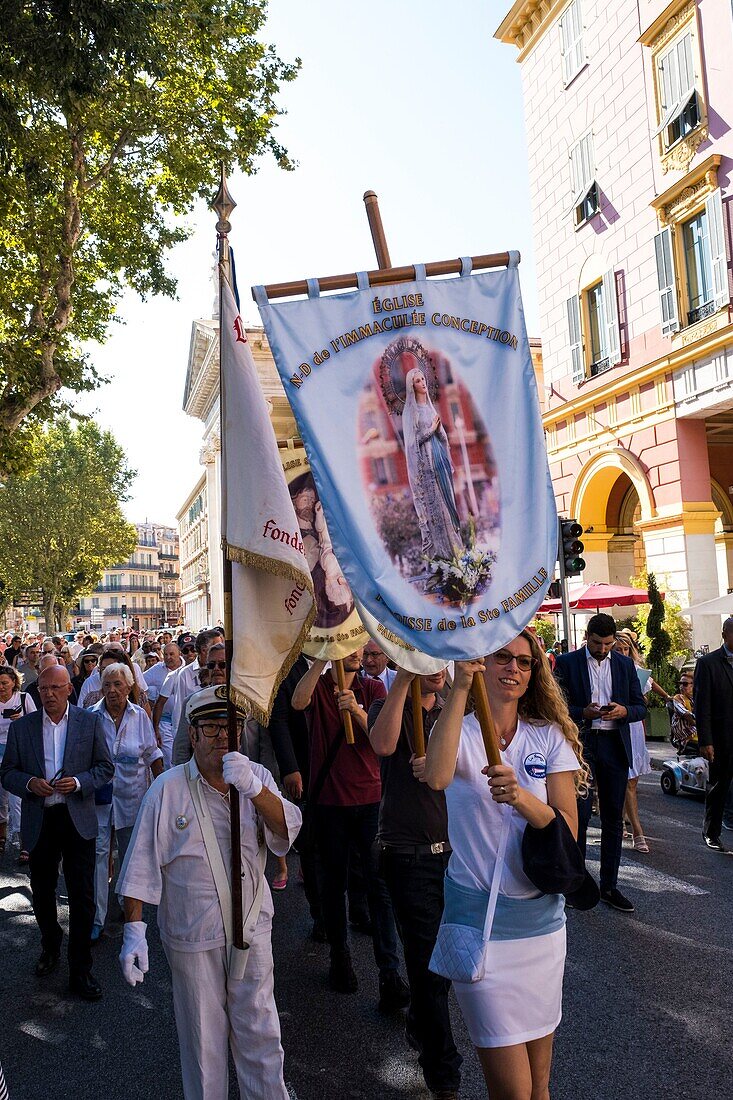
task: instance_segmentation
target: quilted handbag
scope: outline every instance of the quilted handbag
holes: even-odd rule
[[[452,981],[474,983],[481,980],[485,973],[485,957],[497,901],[509,830],[509,813],[504,813],[498,851],[489,893],[461,885],[446,874],[444,886],[444,912],[429,966],[431,971]]]

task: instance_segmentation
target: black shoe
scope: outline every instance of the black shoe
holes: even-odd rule
[[[431,1092],[431,1097],[435,1100],[458,1100],[459,1094],[457,1090],[451,1089],[441,1090],[435,1092]]]
[[[54,952],[43,950],[41,954],[35,969],[35,975],[38,977],[47,977],[57,969],[60,959],[60,952]]]
[[[75,974],[71,976],[69,982],[69,990],[86,1001],[99,1001],[102,997],[102,988],[91,972]]]
[[[383,1014],[389,1014],[408,1007],[410,1000],[409,988],[398,972],[394,970],[380,976],[379,985],[379,994],[378,1011]]]
[[[724,853],[728,850],[723,845],[719,836],[715,837],[709,836],[703,833],[703,839],[707,847],[718,852]]]
[[[323,944],[327,943],[328,939],[323,922],[319,917],[318,919],[314,919],[310,939],[315,942]]]
[[[410,1024],[409,1017],[405,1029],[405,1039],[409,1048],[418,1054],[422,1053],[422,1047]]]
[[[350,957],[347,952],[346,954],[332,957],[329,972],[328,980],[330,988],[334,991],[340,993],[355,993],[358,988],[358,980],[352,965]]]
[[[616,888],[601,891],[600,897],[603,902],[622,912],[631,913],[635,911],[633,903],[628,899]]]

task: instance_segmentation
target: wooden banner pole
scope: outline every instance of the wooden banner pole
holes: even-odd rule
[[[483,673],[477,672],[473,676],[472,690],[476,708],[476,713],[479,723],[489,765],[493,766],[501,764],[501,760],[496,730],[486,690]]]
[[[223,292],[225,279],[229,277],[230,265],[228,234],[231,228],[229,217],[236,205],[228,190],[224,167],[222,163],[219,189],[211,204],[218,216],[217,229],[219,260],[219,328],[220,392],[219,405],[221,449],[222,453],[221,476],[222,555],[226,675],[227,686],[231,686],[231,670],[233,655],[232,567],[226,551],[226,507],[227,503],[225,473],[226,465],[225,390],[223,373],[221,368],[223,338]],[[231,886],[234,947],[244,949],[241,846],[240,809],[239,792],[236,787],[230,786],[229,795],[231,834]],[[236,707],[228,690],[227,706],[228,752],[239,751],[238,719]]]
[[[380,271],[391,267],[391,261],[376,193],[370,190],[364,193],[363,199],[374,246],[377,261]],[[411,684],[411,693],[413,728],[413,742],[416,756],[421,757],[425,755],[425,745],[422,706],[421,684],[419,676],[414,678]]]
[[[351,715],[348,711],[343,711],[342,715],[345,733],[345,737],[347,744],[354,745],[354,737],[352,720]],[[332,661],[332,664],[336,671],[338,686],[340,692],[346,690],[345,676],[342,659]]]
[[[414,281],[415,271],[413,264],[400,267],[370,270],[367,274],[372,287],[395,283]],[[308,281],[304,279],[281,283],[265,285],[264,289],[268,299],[305,295],[308,291]],[[321,277],[318,280],[320,291],[324,293],[337,290],[358,288],[357,272],[338,275]],[[508,252],[493,254],[486,254],[472,257],[472,270],[476,271],[508,266],[510,257]],[[426,264],[426,273],[428,277],[461,273],[462,266],[460,258],[435,261]]]

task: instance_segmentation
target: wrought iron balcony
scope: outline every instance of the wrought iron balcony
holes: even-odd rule
[[[710,316],[716,312],[714,301],[711,301],[687,312],[688,325],[692,325],[701,320]]]
[[[594,377],[610,369],[611,365],[610,359],[608,356],[593,363],[591,363],[589,372],[591,377]]]

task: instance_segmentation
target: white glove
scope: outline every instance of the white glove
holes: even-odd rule
[[[142,982],[149,968],[148,947],[146,940],[146,923],[141,921],[125,923],[123,933],[123,943],[119,958],[125,980],[132,986]]]
[[[236,787],[245,797],[251,799],[257,797],[262,790],[263,784],[255,775],[248,757],[238,751],[226,753],[223,758],[223,778],[225,782]]]

